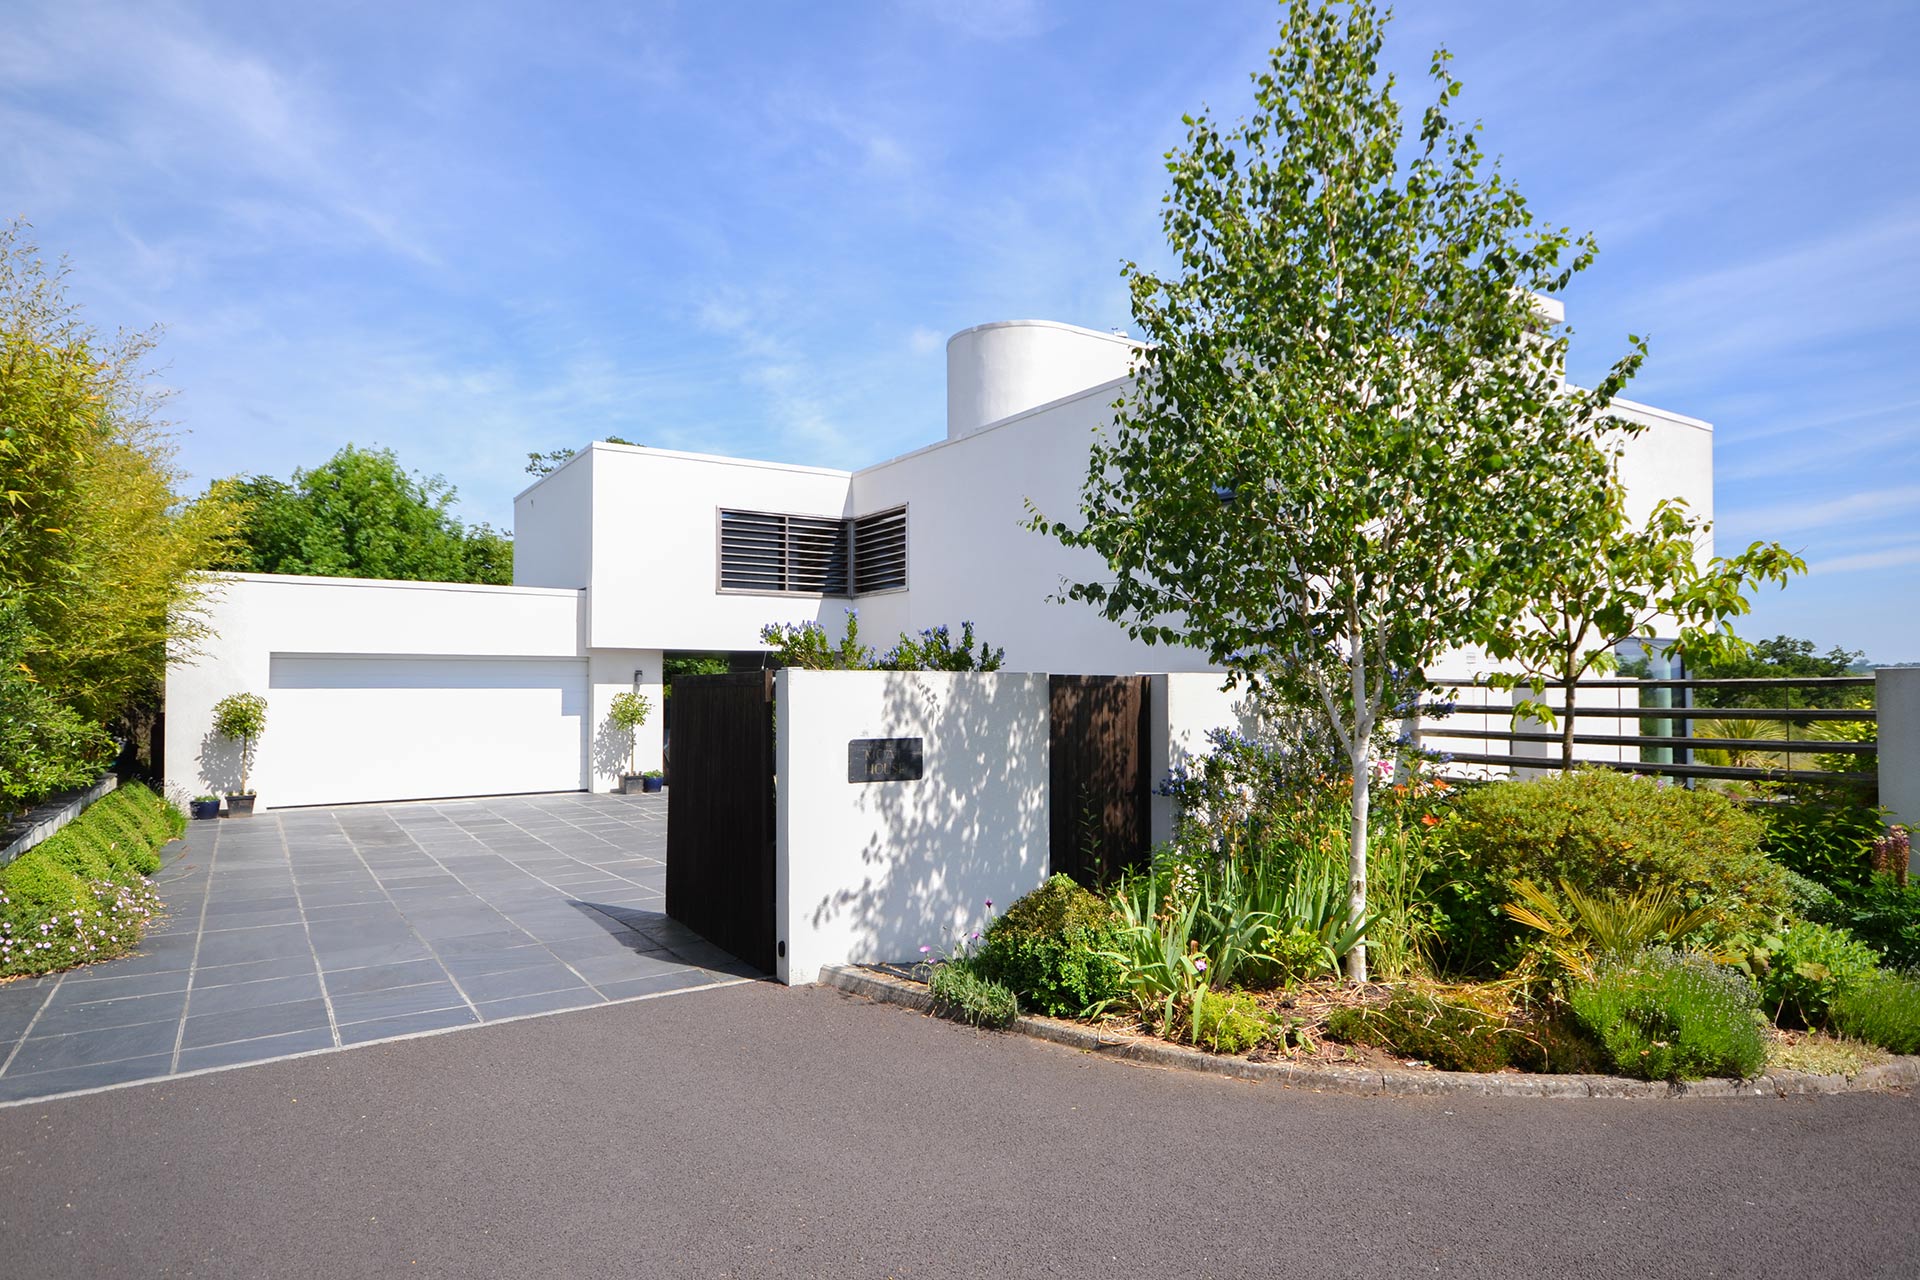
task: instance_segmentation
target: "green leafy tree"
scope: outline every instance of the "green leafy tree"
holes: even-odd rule
[[[1855,667],[1866,659],[1863,651],[1833,647],[1823,656],[1809,640],[1780,635],[1746,645],[1743,653],[1698,655],[1688,664],[1693,676],[1704,679],[1799,679],[1844,677],[1855,674]],[[1785,707],[1789,696],[1786,689],[1745,689],[1707,688],[1696,691],[1696,700],[1704,705],[1733,708]],[[1816,686],[1792,689],[1792,705],[1799,707],[1845,708],[1872,705],[1870,689],[1822,689]]]
[[[1559,726],[1562,769],[1574,768],[1578,681],[1618,669],[1617,646],[1628,638],[1652,639],[1659,630],[1672,630],[1666,652],[1689,663],[1737,657],[1747,646],[1724,625],[1750,610],[1749,592],[1767,582],[1780,583],[1806,569],[1803,561],[1776,543],[1755,542],[1737,556],[1705,558],[1701,552],[1712,524],[1691,513],[1682,500],[1662,500],[1637,528],[1628,519],[1625,493],[1616,476],[1583,500],[1577,497],[1559,537],[1560,555],[1533,563],[1531,574],[1503,583],[1499,606],[1479,637],[1488,654],[1510,664],[1509,670],[1485,677],[1492,688],[1530,687],[1535,697],[1516,704],[1516,714]],[[1550,685],[1559,691],[1560,712],[1537,700]]]
[[[290,483],[266,476],[241,476],[214,482],[208,493],[213,500],[241,506],[246,513],[241,544],[212,567],[234,571],[411,580],[508,584],[512,581],[512,539],[484,524],[468,528],[450,513],[458,493],[443,477],[407,473],[391,449],[361,449],[349,443],[318,468],[296,470]]]
[[[1448,111],[1461,90],[1441,50],[1431,61],[1435,95],[1410,139],[1379,59],[1384,21],[1372,5],[1297,4],[1286,12],[1269,68],[1253,76],[1254,108],[1234,125],[1189,116],[1187,143],[1168,157],[1171,186],[1162,220],[1178,271],[1166,277],[1127,263],[1134,319],[1147,340],[1113,434],[1092,447],[1076,528],[1034,512],[1033,525],[1104,559],[1110,576],[1067,588],[1143,641],[1194,645],[1238,679],[1271,686],[1324,717],[1352,767],[1348,905],[1354,920],[1367,916],[1367,836],[1375,731],[1441,655],[1472,638],[1505,579],[1558,556],[1569,497],[1605,483],[1611,425],[1607,407],[1644,355],[1639,342],[1593,391],[1564,385],[1565,333],[1530,296],[1555,293],[1592,260],[1592,241],[1536,222],[1526,202]],[[1348,976],[1366,979],[1365,945],[1348,953]]]
[[[8,666],[25,679],[13,696],[39,705],[35,723],[64,727],[9,738],[1,769],[19,778],[64,776],[56,743],[78,739],[157,699],[169,650],[184,652],[205,632],[199,567],[217,558],[233,536],[239,514],[228,502],[181,503],[171,437],[144,372],[156,339],[150,332],[105,338],[83,322],[65,294],[64,267],[50,270],[39,258],[24,221],[0,225],[0,592],[8,616]]]
[[[91,783],[114,754],[113,740],[99,723],[87,720],[57,698],[35,676],[26,659],[26,626],[18,610],[0,601],[0,821],[46,795]]]

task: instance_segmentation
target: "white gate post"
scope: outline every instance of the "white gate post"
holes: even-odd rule
[[[1877,721],[1879,803],[1891,813],[1891,820],[1920,832],[1920,666],[1878,668],[1875,672],[1875,702]]]

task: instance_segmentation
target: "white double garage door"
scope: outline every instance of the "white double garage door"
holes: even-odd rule
[[[281,806],[576,790],[587,786],[588,676],[585,659],[501,657],[274,654],[271,658],[268,729],[259,749],[258,788]]]

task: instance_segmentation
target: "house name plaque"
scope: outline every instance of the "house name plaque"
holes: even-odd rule
[[[918,780],[923,777],[923,740],[918,737],[903,738],[854,739],[848,743],[848,783],[866,783]]]

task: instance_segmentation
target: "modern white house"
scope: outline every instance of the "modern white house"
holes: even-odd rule
[[[606,724],[610,698],[635,687],[659,701],[666,652],[757,651],[764,624],[816,621],[837,633],[848,610],[858,610],[863,638],[884,648],[899,632],[970,620],[1015,671],[1115,674],[1210,670],[1200,654],[1138,644],[1086,606],[1056,602],[1064,582],[1098,575],[1099,561],[1025,528],[1031,506],[1056,519],[1074,515],[1092,437],[1109,428],[1139,343],[1120,336],[1047,321],[1007,321],[965,329],[948,341],[946,433],[923,448],[854,472],[596,442],[516,497],[514,587],[235,575],[212,604],[212,635],[200,657],[169,669],[165,760],[169,786],[187,794],[225,789],[236,775],[233,746],[210,736],[212,703],[237,690],[265,694],[270,718],[252,769],[260,807],[613,787],[627,760],[627,742]],[[1623,476],[1639,513],[1666,497],[1684,497],[1696,512],[1712,515],[1712,431],[1704,421],[1621,401],[1617,411],[1648,428],[1628,445]],[[643,769],[661,761],[660,716],[652,718],[637,743]],[[1478,659],[1465,653],[1457,674],[1467,674]]]

